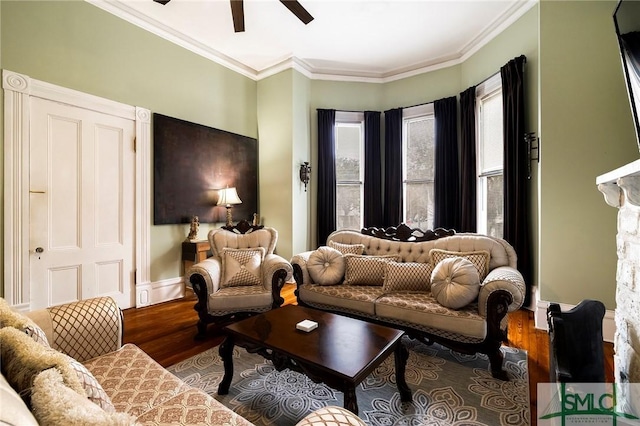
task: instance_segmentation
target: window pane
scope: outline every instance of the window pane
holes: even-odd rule
[[[361,131],[359,126],[336,125],[336,177],[337,181],[348,181],[353,182],[361,180],[360,172],[361,168],[361,140]]]
[[[338,184],[336,190],[336,203],[337,225],[337,229],[351,229],[360,230],[362,221],[361,220],[361,190],[362,186],[358,184]]]
[[[407,183],[405,186],[405,223],[412,228],[419,228],[423,230],[432,229],[434,217],[434,183]]]
[[[502,168],[503,160],[503,142],[502,113],[502,98],[500,91],[496,95],[486,98],[482,101],[482,154],[481,172],[496,169]]]
[[[491,236],[502,238],[503,234],[503,175],[487,176],[487,234]]]
[[[434,120],[433,115],[415,120],[408,121],[406,126],[407,134],[406,148],[407,150],[405,161],[406,167],[405,174],[406,180],[433,180],[434,176]]]

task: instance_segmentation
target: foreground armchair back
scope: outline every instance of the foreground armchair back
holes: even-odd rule
[[[603,303],[597,300],[587,300],[581,301],[578,305],[567,311],[563,312],[557,303],[551,303],[547,310],[547,318],[549,329],[550,382],[597,383],[605,382],[604,349],[602,325],[606,309]]]
[[[192,288],[198,299],[194,308],[198,313],[197,333],[196,338],[204,338],[208,323],[224,324],[281,306],[284,300],[280,295],[283,284],[292,277],[292,266],[287,260],[274,253],[279,233],[274,228],[247,226],[241,223],[233,227],[226,227],[209,231],[208,237],[213,256],[196,264],[187,271],[185,280]]]

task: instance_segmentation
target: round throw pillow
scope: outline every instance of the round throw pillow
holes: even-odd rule
[[[310,255],[307,264],[307,269],[312,280],[319,285],[332,285],[340,283],[345,273],[345,261],[340,251],[326,246],[321,246]]]
[[[458,309],[463,307],[475,300],[479,294],[480,286],[479,274],[477,269],[472,262],[467,259],[460,257],[452,257],[440,261],[434,268],[431,279],[431,291],[433,295],[440,304],[446,307],[454,309]]]

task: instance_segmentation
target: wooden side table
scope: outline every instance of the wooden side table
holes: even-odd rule
[[[184,270],[182,275],[186,274],[186,271],[195,263],[205,260],[210,254],[210,245],[208,240],[200,240],[198,241],[186,241],[182,243],[182,258]]]

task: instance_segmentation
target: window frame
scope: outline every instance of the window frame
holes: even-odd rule
[[[434,120],[435,127],[435,112],[434,103],[423,104],[403,109],[402,114],[402,196],[402,219],[403,223],[408,223],[412,221],[407,220],[407,184],[432,184],[435,191],[435,172],[432,179],[413,179],[409,180],[407,177],[408,139],[408,127],[410,123],[430,117]],[[433,223],[430,223],[426,229],[433,229]],[[435,143],[433,157],[435,162]],[[433,211],[436,206],[432,206]]]
[[[488,190],[488,178],[502,176],[504,186],[504,157],[500,167],[483,168],[483,135],[482,126],[483,122],[482,105],[487,99],[502,95],[502,82],[500,73],[496,73],[480,84],[476,88],[476,168],[477,172],[476,181],[477,188],[476,193],[476,216],[477,232],[483,234],[487,234],[488,217],[488,204],[487,200]],[[504,203],[503,205],[503,217],[504,215]],[[503,148],[504,146],[504,136],[503,138]]]
[[[338,127],[346,127],[359,128],[360,132],[360,138],[359,155],[360,161],[359,180],[351,181],[340,181],[336,174],[336,218],[336,228],[340,229],[339,222],[338,200],[337,199],[339,185],[359,185],[360,201],[360,206],[359,229],[363,228],[364,220],[364,179],[365,157],[364,112],[344,111],[336,111],[334,127],[334,138],[335,142],[334,153],[334,165],[337,171],[337,149],[338,147],[337,140]]]

